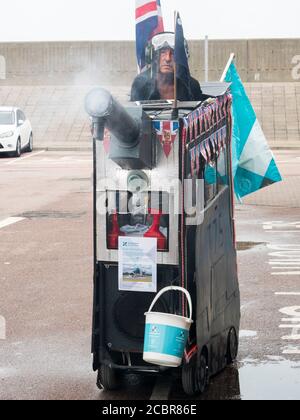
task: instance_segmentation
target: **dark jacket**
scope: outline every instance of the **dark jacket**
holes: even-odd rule
[[[137,76],[132,85],[131,94],[131,101],[133,102],[137,101],[152,100],[161,100],[160,95],[156,83],[155,79],[150,77],[150,70],[147,71]],[[195,79],[191,77],[190,82],[190,89],[187,88],[183,82],[179,78],[177,81],[177,99],[180,101],[201,101],[206,99],[206,96],[202,94],[202,91],[199,82]]]

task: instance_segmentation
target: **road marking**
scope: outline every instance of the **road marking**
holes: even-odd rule
[[[281,309],[280,312],[281,314],[286,315],[292,318],[298,318],[300,315],[300,306],[294,306],[290,307],[286,307]]]
[[[25,220],[24,218],[12,217],[10,218],[8,218],[2,221],[0,221],[0,229],[4,228],[19,222]]]
[[[88,165],[90,166],[92,162],[88,161],[64,161],[58,160],[54,161],[46,160],[45,161],[41,159],[42,160],[38,160],[22,162],[21,161],[22,165],[32,166],[34,165],[39,166],[41,165],[46,166],[44,165],[51,166],[55,166],[60,165],[64,167],[71,167],[72,165],[76,167],[79,165]]]
[[[283,265],[292,263],[292,265],[296,264],[296,265],[300,264],[300,259],[295,259],[287,258],[289,259],[281,260],[270,260],[270,262],[269,262],[272,266],[273,264],[277,265],[276,264],[280,265],[284,264]]]
[[[271,273],[273,277],[274,276],[298,276],[300,275],[300,271],[293,271],[295,272],[290,271],[288,272],[283,272],[281,273],[277,272]]]
[[[2,316],[0,316],[0,340],[6,340],[6,321],[4,317]]]
[[[271,268],[272,272],[272,276],[283,277],[283,275],[286,279],[290,276],[300,276],[300,248],[299,244],[279,244],[281,245],[268,244],[269,253],[268,254],[269,259],[268,264]],[[300,342],[300,306],[284,307],[278,311],[286,317],[282,318],[279,327],[280,330],[290,330],[290,335],[286,335],[281,337],[282,342],[290,342],[291,344],[282,348],[282,354],[287,355],[296,355],[300,354],[300,346],[294,346],[295,342]],[[263,223],[263,229],[266,234],[271,233],[281,235],[284,233],[293,234],[294,239],[299,237],[296,234],[300,233],[300,221],[293,222],[271,221]],[[274,296],[300,296],[300,292],[276,292]]]
[[[300,331],[300,329],[299,328],[295,328],[292,330],[292,334],[290,336],[286,336],[282,337],[282,340],[287,341],[299,341],[300,339],[300,334],[297,333]],[[282,328],[281,326],[280,328]],[[291,328],[290,326],[289,328]]]
[[[161,377],[158,377],[157,381],[153,390],[152,397],[151,395],[150,401],[168,401],[171,390],[172,384],[172,378],[169,376],[165,376]]]
[[[32,158],[36,156],[40,155],[46,152],[44,149],[43,151],[37,152],[33,154],[32,153],[29,155],[24,157],[18,158],[15,159],[9,162],[5,163],[7,165],[12,165],[19,162],[24,161],[26,159]]]
[[[281,339],[284,341],[299,341],[300,339],[300,324],[293,324],[293,323],[298,321],[300,313],[300,306],[295,306],[291,307],[288,307],[280,309],[280,313],[288,316],[290,318],[285,318],[280,321],[287,323],[285,324],[279,325],[279,329],[290,329],[292,334],[284,336]]]
[[[269,244],[267,246],[270,251],[274,251],[268,254],[269,258],[268,264],[271,266],[272,271],[271,276],[300,276],[300,249],[299,245],[291,244],[273,245]],[[278,231],[273,233],[279,233]]]
[[[268,264],[275,268],[285,269],[289,268],[294,269],[300,269],[299,264],[300,266],[300,262],[289,262],[291,261],[284,262],[280,262],[272,261]]]
[[[92,162],[91,160],[69,160],[69,161],[58,159],[52,160],[48,159],[28,160],[24,161],[24,160],[29,158],[29,156],[23,158],[5,163],[4,165],[11,165],[15,163],[19,163],[19,165],[31,167],[31,168],[35,166],[40,167],[38,166],[49,167],[53,167],[60,166],[65,168],[66,167],[70,167],[75,166],[73,167],[84,166],[91,166]],[[1,169],[5,168],[4,167],[3,164],[0,168]]]
[[[288,318],[284,318],[283,317],[282,322],[288,322],[286,323],[291,322],[295,322],[300,323],[300,318],[294,318],[292,319]]]
[[[276,231],[266,230],[266,233],[276,234],[281,233],[300,233],[300,229],[299,231],[287,230],[282,230],[278,231],[280,230]]]
[[[300,355],[300,347],[288,346],[284,348],[283,353],[283,354],[290,355]]]

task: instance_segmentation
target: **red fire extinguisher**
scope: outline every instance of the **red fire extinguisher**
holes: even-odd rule
[[[111,249],[118,249],[118,244],[119,236],[122,236],[122,234],[119,227],[118,216],[117,212],[115,211],[112,215],[112,226],[111,230],[108,235],[108,248]]]
[[[153,221],[152,225],[149,229],[144,235],[145,238],[157,238],[158,246],[158,250],[161,251],[166,251],[168,246],[167,243],[167,238],[161,233],[160,228],[160,223],[161,217],[163,214],[159,210],[151,209],[150,210],[150,214],[153,215]]]

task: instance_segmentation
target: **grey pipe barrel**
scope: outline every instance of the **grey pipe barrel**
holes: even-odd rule
[[[117,140],[121,143],[122,147],[129,148],[135,147],[139,143],[140,129],[140,122],[129,115],[127,111],[116,101],[108,91],[102,88],[95,88],[86,96],[85,103],[85,108],[88,115],[92,118],[95,130],[99,133],[104,126],[115,136]]]

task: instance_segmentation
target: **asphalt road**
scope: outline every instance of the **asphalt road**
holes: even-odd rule
[[[92,158],[88,153],[39,152],[16,159],[0,158],[0,288],[0,399],[89,399],[94,400],[183,399],[180,383],[174,375],[156,379],[128,377],[122,391],[113,394],[99,391],[94,384],[96,379],[91,366],[90,347],[92,304]],[[240,283],[242,299],[242,328],[238,363],[213,379],[210,389],[201,399],[300,399],[300,226],[299,205],[300,150],[276,154],[286,181],[280,185],[269,188],[267,193],[256,195],[237,207],[236,213],[238,238]]]

